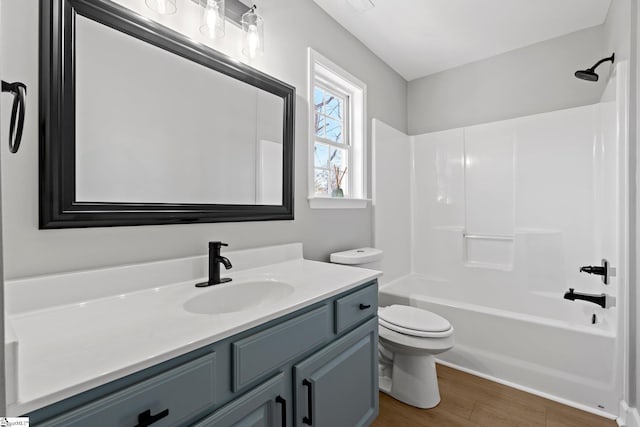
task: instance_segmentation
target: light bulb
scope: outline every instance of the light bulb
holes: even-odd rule
[[[145,2],[148,8],[154,11],[159,14],[164,15],[169,15],[175,13],[177,9],[175,0],[146,0]]]
[[[225,0],[207,0],[203,14],[202,25],[200,28],[201,33],[210,38],[216,38],[223,37],[225,33]]]
[[[256,25],[250,25],[247,32],[248,56],[252,58],[256,57],[258,48],[260,44],[260,40],[258,32],[258,29]]]
[[[243,47],[242,51],[244,55],[251,59],[255,58],[263,52],[264,37],[263,34],[263,21],[261,17],[255,13],[256,6],[254,6],[242,16],[242,28],[244,32],[243,43]]]

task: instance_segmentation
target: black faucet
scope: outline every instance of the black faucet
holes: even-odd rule
[[[228,246],[228,244],[217,241],[211,241],[209,244],[209,280],[205,282],[197,283],[195,287],[205,287],[227,282],[231,281],[231,278],[220,278],[220,264],[223,264],[227,270],[232,268],[232,264],[227,258],[220,255],[221,246]]]
[[[582,300],[594,303],[601,306],[602,308],[606,308],[606,294],[603,293],[599,295],[595,294],[591,294],[577,293],[574,292],[574,288],[570,288],[569,291],[565,293],[564,298],[573,301],[578,300]]]

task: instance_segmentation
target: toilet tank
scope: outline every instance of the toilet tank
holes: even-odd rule
[[[350,265],[356,267],[367,268],[377,270],[381,270],[381,262],[383,255],[383,251],[379,249],[366,247],[333,253],[330,256],[330,261],[337,264]]]

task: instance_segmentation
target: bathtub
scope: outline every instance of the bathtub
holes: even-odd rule
[[[437,282],[415,274],[399,278],[380,288],[380,305],[403,304],[429,310],[448,319],[455,329],[455,348],[438,356],[440,362],[532,393],[611,418],[615,418],[622,397],[618,387],[621,367],[617,362],[620,350],[616,344],[616,332],[610,319],[614,314],[593,304],[563,300],[562,296],[543,293],[529,293],[526,299],[515,299],[503,289],[486,289],[476,293],[449,282]]]

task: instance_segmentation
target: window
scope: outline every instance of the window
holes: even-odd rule
[[[365,106],[366,86],[357,79],[313,50],[309,48],[309,68],[310,72],[309,89],[310,110],[309,125],[310,174],[309,197],[312,208],[350,207],[366,207],[365,190]]]
[[[348,129],[349,116],[346,107],[349,99],[346,95],[340,94],[320,85],[314,85],[314,120],[313,124],[315,133],[314,150],[314,191],[316,196],[330,196],[337,197],[341,191],[341,197],[347,196],[351,194],[348,181],[350,151],[351,147]]]

